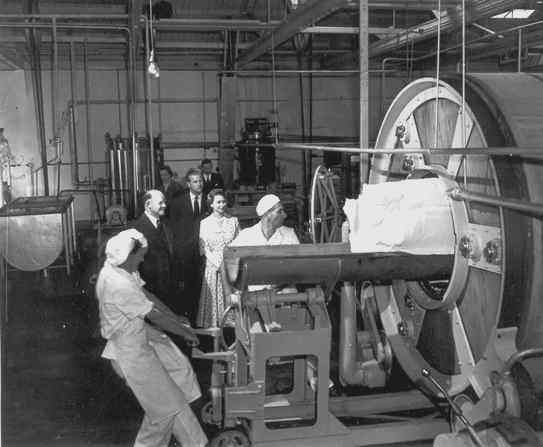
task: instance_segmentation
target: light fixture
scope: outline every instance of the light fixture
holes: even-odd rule
[[[158,65],[155,59],[154,51],[154,47],[150,52],[150,56],[149,58],[147,70],[148,74],[156,78],[160,78],[160,70]]]
[[[160,70],[157,62],[155,56],[154,40],[153,31],[153,21],[152,0],[149,0],[149,17],[148,21],[149,27],[149,44],[150,52],[147,69],[148,74],[155,78],[159,78],[160,74]]]
[[[507,11],[503,13],[495,15],[490,18],[494,19],[526,19],[530,17],[535,11],[534,9],[526,9],[516,8]]]

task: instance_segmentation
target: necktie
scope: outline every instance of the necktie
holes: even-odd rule
[[[198,201],[198,197],[196,195],[194,198],[194,205],[193,207],[194,217],[199,217],[200,213],[200,209]]]

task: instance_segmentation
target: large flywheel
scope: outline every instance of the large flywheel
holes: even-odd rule
[[[502,327],[518,327],[517,344],[519,348],[543,345],[543,305],[538,297],[543,287],[543,236],[541,221],[504,208],[475,202],[462,202],[465,214],[455,212],[456,264],[463,265],[464,271],[460,276],[454,270],[449,281],[429,282],[396,282],[391,286],[376,287],[382,321],[395,354],[403,368],[414,382],[422,383],[421,369],[428,368],[450,394],[456,394],[471,385],[478,395],[489,385],[489,371],[499,368],[500,362],[496,348],[497,330]],[[383,121],[376,143],[377,148],[405,149],[428,148],[536,147],[537,141],[543,138],[543,81],[534,75],[471,75],[466,85],[466,103],[463,109],[459,80],[451,78],[447,82],[426,78],[415,81],[401,91],[391,105]],[[435,154],[376,155],[372,161],[369,176],[369,184],[423,176],[439,176],[452,188],[457,187],[472,193],[543,203],[543,165],[541,161],[483,155]],[[533,132],[540,133],[540,139],[534,137]],[[534,96],[530,102],[526,95]]]
[[[314,243],[337,242],[341,242],[341,235],[342,213],[335,189],[333,178],[334,174],[328,169],[323,166],[318,166],[315,171],[313,178],[311,189],[310,206],[310,228],[312,239]]]

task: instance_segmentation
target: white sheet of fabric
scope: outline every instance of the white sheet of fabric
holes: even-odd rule
[[[416,254],[449,254],[454,253],[455,238],[450,203],[444,184],[438,178],[428,178],[364,185],[361,193],[357,199],[347,199],[344,208],[349,224],[350,232],[349,238],[352,252],[378,252],[401,251]]]

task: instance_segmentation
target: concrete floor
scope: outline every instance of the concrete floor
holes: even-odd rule
[[[7,300],[4,310],[3,345],[3,445],[18,446],[130,445],[138,426],[142,413],[136,401],[130,392],[100,356],[104,344],[97,329],[97,310],[95,300],[82,293],[75,278],[68,278],[63,270],[51,271],[47,280],[37,273],[9,272]]]
[[[2,446],[25,447],[57,446],[68,447],[93,446],[131,446],[142,417],[142,411],[130,391],[112,370],[108,362],[99,357],[105,343],[99,335],[97,307],[91,291],[85,293],[88,270],[68,277],[64,270],[50,270],[49,277],[45,279],[42,273],[10,271],[8,275],[7,300],[2,305]],[[206,363],[195,361],[194,366],[204,390],[210,373]],[[428,446],[432,443],[417,443],[411,445]]]

